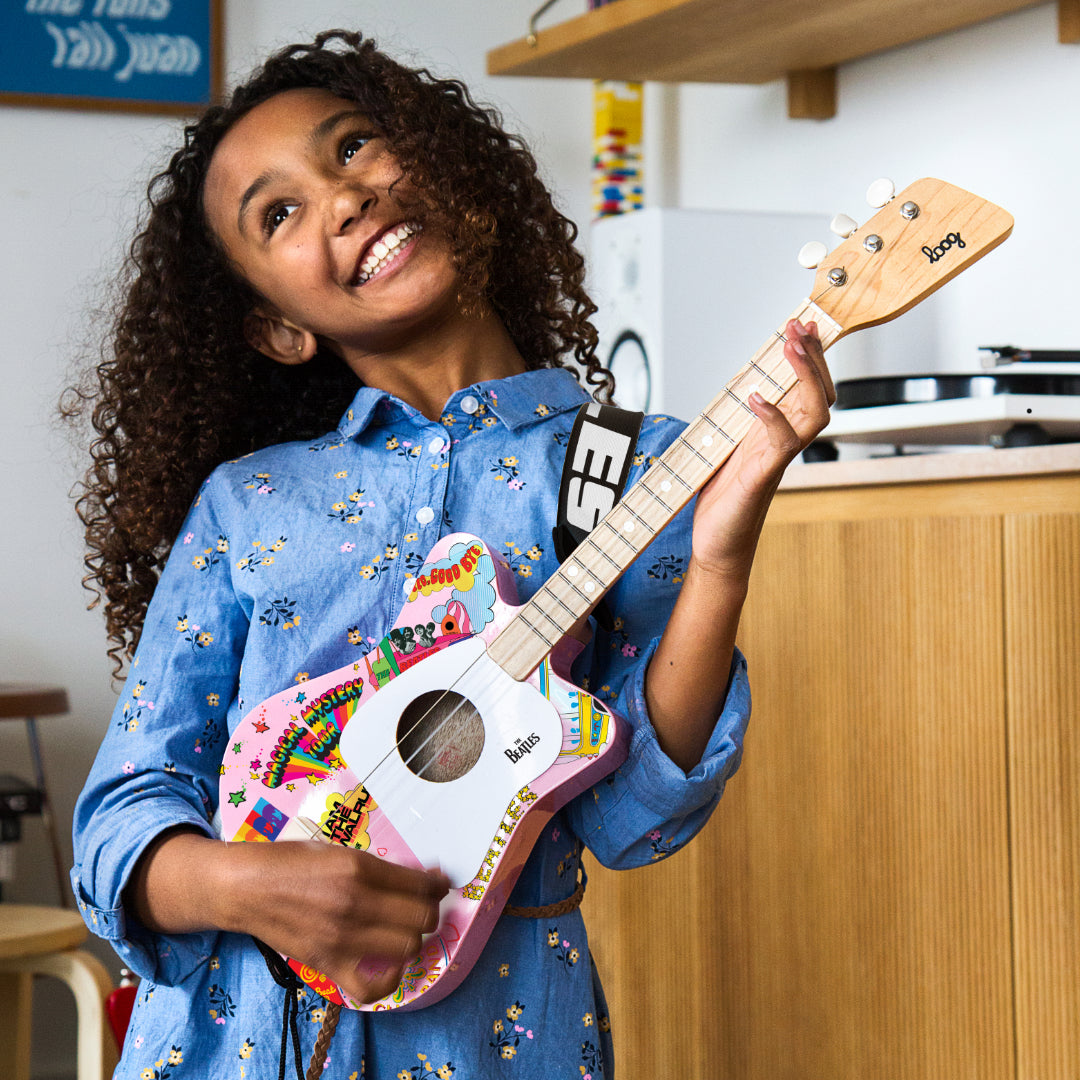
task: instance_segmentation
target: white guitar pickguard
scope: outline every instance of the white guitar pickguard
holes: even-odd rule
[[[375,698],[356,714],[342,732],[339,749],[349,768],[357,775],[420,862],[428,868],[440,867],[458,889],[476,877],[513,795],[544,772],[558,759],[564,731],[556,709],[532,684],[514,680],[487,656],[483,640],[474,637],[445,649],[395,677],[378,691]],[[397,726],[403,710],[415,699],[428,691],[449,689],[469,699],[483,719],[485,738],[479,758],[470,770],[455,780],[434,783],[413,773],[403,762],[397,743]],[[520,751],[525,742],[532,743],[527,752]]]

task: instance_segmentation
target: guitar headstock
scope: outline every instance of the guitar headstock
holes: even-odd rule
[[[890,320],[905,312],[1006,239],[1013,228],[1013,217],[1003,209],[965,190],[932,178],[923,178],[906,187],[819,263],[810,299],[841,327],[843,334]]]

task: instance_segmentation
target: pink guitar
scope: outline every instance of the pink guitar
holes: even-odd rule
[[[248,713],[229,740],[243,752],[226,754],[220,784],[222,834],[226,839],[264,841],[317,838],[365,850],[408,866],[441,866],[454,886],[441,907],[440,923],[394,993],[369,1006],[353,1001],[325,976],[290,959],[292,968],[319,993],[352,1009],[416,1009],[445,997],[460,983],[480,954],[539,833],[556,810],[617,767],[627,755],[626,725],[566,677],[577,646],[566,634],[612,585],[640,552],[721,466],[756,420],[745,402],[754,389],[775,403],[796,383],[777,332],[632,488],[601,518],[587,538],[527,603],[518,608],[513,575],[498,555],[473,535],[457,534],[440,539],[417,575],[408,598],[390,633],[360,661],[275,695]],[[855,329],[889,320],[908,309],[1004,240],[1012,229],[1012,217],[994,205],[933,178],[915,182],[848,238],[818,268],[812,295],[792,316],[817,323],[825,348]]]

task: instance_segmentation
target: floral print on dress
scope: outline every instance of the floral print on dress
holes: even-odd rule
[[[653,853],[651,857],[653,861],[662,860],[683,846],[671,836],[664,841],[662,831],[657,829],[648,832],[648,840]]]
[[[140,1080],[168,1080],[173,1074],[173,1069],[183,1063],[183,1053],[180,1046],[174,1045],[170,1048],[167,1058],[162,1058],[156,1061],[152,1067],[143,1068],[139,1074]]]
[[[283,549],[288,540],[285,536],[281,536],[268,547],[259,540],[252,541],[250,546],[251,550],[236,563],[236,568],[241,571],[254,573],[261,568],[271,566],[275,561],[275,554]]]
[[[684,558],[673,554],[665,554],[657,557],[647,571],[649,577],[665,582],[670,580],[674,584],[681,584],[684,578]]]
[[[203,628],[199,625],[190,623],[187,614],[182,614],[177,617],[175,629],[190,644],[192,652],[209,647],[214,641],[213,634]]]
[[[235,1014],[235,1005],[230,994],[221,986],[213,983],[208,989],[210,1004],[208,1015],[215,1024],[222,1025]]]
[[[127,732],[134,732],[138,729],[142,713],[154,710],[155,706],[154,702],[145,698],[144,693],[146,682],[140,678],[131,689],[130,700],[125,701],[120,709],[117,725]]]
[[[362,520],[364,511],[375,506],[374,502],[367,499],[365,491],[360,486],[354,486],[352,491],[344,494],[332,504],[327,516],[331,518],[347,524],[359,524]],[[339,470],[334,475],[335,480],[343,480],[348,478],[348,470]]]
[[[297,601],[291,600],[286,596],[276,599],[272,599],[260,616],[259,621],[260,625],[275,627],[279,626],[283,629],[292,629],[299,625],[301,617],[296,611]]]
[[[399,552],[398,545],[391,543],[386,543],[382,552],[370,558],[368,562],[360,568],[359,574],[364,580],[376,582],[391,569],[390,564],[398,558]]]
[[[507,540],[502,551],[503,560],[519,577],[532,577],[533,569],[530,564],[539,561],[545,552],[540,544],[534,544],[523,552],[514,540]]]
[[[385,449],[394,453],[398,457],[414,460],[418,458],[422,452],[422,446],[413,440],[394,434],[388,437],[385,442]]]
[[[548,931],[547,938],[548,945],[554,952],[555,958],[563,967],[568,972],[575,967],[580,958],[580,952],[578,948],[571,945],[570,941],[561,937],[557,926]]]
[[[624,615],[614,616],[612,627],[609,633],[611,638],[610,649],[619,651],[623,657],[634,658],[639,654],[639,647],[631,642],[625,628],[626,622]]]
[[[520,1002],[516,1001],[505,1009],[505,1018],[496,1018],[492,1023],[492,1032],[489,1045],[497,1058],[503,1061],[512,1061],[517,1055],[519,1046],[526,1044],[534,1038],[533,1030],[520,1023],[525,1009]]]
[[[217,541],[211,546],[204,549],[202,554],[192,559],[192,565],[199,571],[203,573],[209,573],[215,565],[222,561],[222,557],[229,552],[229,544],[227,538],[223,535],[219,534]]]
[[[504,481],[509,489],[519,491],[525,487],[525,481],[520,478],[519,460],[513,454],[490,460],[488,472],[493,474],[496,481]]]
[[[435,1066],[424,1053],[417,1053],[418,1064],[401,1069],[396,1075],[396,1080],[419,1080],[434,1077],[440,1080],[449,1080],[456,1073],[452,1062],[448,1061],[440,1066]]]
[[[244,482],[243,487],[248,490],[254,489],[259,495],[268,495],[273,493],[275,489],[270,483],[271,477],[270,473],[265,472],[251,474]]]

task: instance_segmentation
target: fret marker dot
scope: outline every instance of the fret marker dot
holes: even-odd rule
[[[664,480],[660,485],[660,489],[665,492],[670,491],[672,485],[671,485],[670,481]]]
[[[577,576],[578,572],[578,567],[575,565],[571,565],[567,570],[568,575],[572,577]]]
[[[713,439],[711,435],[705,435],[702,439],[702,445],[707,446],[711,446],[713,442]]]
[[[629,520],[625,522],[623,527],[625,532],[632,532],[634,528],[634,521]]]
[[[595,584],[591,581],[589,581],[584,584],[584,591],[590,593],[595,591]]]

